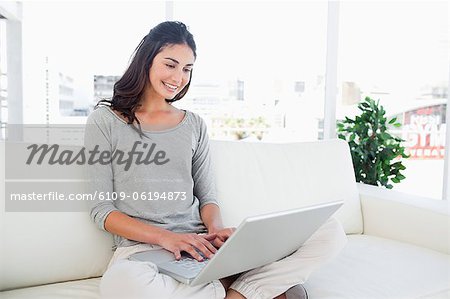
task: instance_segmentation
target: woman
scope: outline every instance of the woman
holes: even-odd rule
[[[224,228],[216,198],[213,174],[210,166],[209,143],[205,121],[195,113],[173,107],[172,103],[182,98],[188,90],[196,57],[196,46],[192,35],[182,22],[163,22],[152,29],[136,48],[134,56],[127,70],[115,85],[112,99],[100,101],[97,108],[88,118],[85,137],[86,148],[100,152],[104,159],[90,166],[91,192],[98,195],[91,208],[91,217],[100,228],[114,234],[115,252],[101,281],[100,288],[103,298],[290,298],[297,292],[299,296],[303,289],[297,285],[304,282],[311,271],[324,261],[335,255],[343,247],[342,229],[337,222],[329,222],[312,238],[310,247],[302,245],[303,255],[298,251],[285,259],[244,273],[199,286],[187,286],[159,272],[153,263],[131,261],[127,259],[133,253],[162,247],[173,253],[178,260],[183,252],[187,252],[200,261],[202,257],[197,250],[209,259],[233,232],[235,228]]]

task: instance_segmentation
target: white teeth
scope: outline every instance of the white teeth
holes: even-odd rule
[[[164,82],[163,81],[164,85],[165,85],[171,89],[176,90],[177,88],[177,86],[171,85]]]

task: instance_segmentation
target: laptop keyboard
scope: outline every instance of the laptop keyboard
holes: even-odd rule
[[[208,259],[204,259],[204,260],[200,262],[195,259],[187,257],[185,257],[179,260],[174,260],[169,263],[171,264],[179,266],[180,266],[188,270],[196,272],[200,272],[207,264],[209,261]]]

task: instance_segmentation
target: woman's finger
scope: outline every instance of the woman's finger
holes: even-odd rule
[[[198,261],[203,261],[203,257],[196,251],[194,247],[188,244],[189,245],[185,247],[184,251],[185,251],[191,255],[192,257]]]
[[[181,256],[180,250],[176,249],[175,249],[173,253],[174,253],[176,260],[178,260],[182,257]]]
[[[213,252],[211,252],[204,242],[209,243],[209,242],[199,236],[198,239],[194,240],[192,243],[193,247],[194,246],[203,253],[204,256],[208,258],[212,258]]]
[[[224,244],[224,242],[218,238],[215,240],[215,241],[214,245],[219,248]]]
[[[205,239],[201,239],[201,242],[206,246],[208,250],[214,254],[217,250],[211,243],[211,242]],[[211,256],[207,255],[209,259],[210,257],[211,259]],[[212,241],[215,239],[211,240]]]
[[[198,235],[204,238],[209,241],[210,241],[214,240],[217,236],[217,233],[208,233],[210,234]]]
[[[225,242],[230,236],[231,235],[228,231],[224,231],[223,233],[219,235],[221,241]]]

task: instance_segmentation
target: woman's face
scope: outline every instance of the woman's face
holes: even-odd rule
[[[195,60],[193,52],[189,46],[185,44],[174,44],[166,47],[154,57],[152,65],[149,72],[150,84],[149,91],[152,96],[165,99],[172,99],[189,83],[190,75]]]

